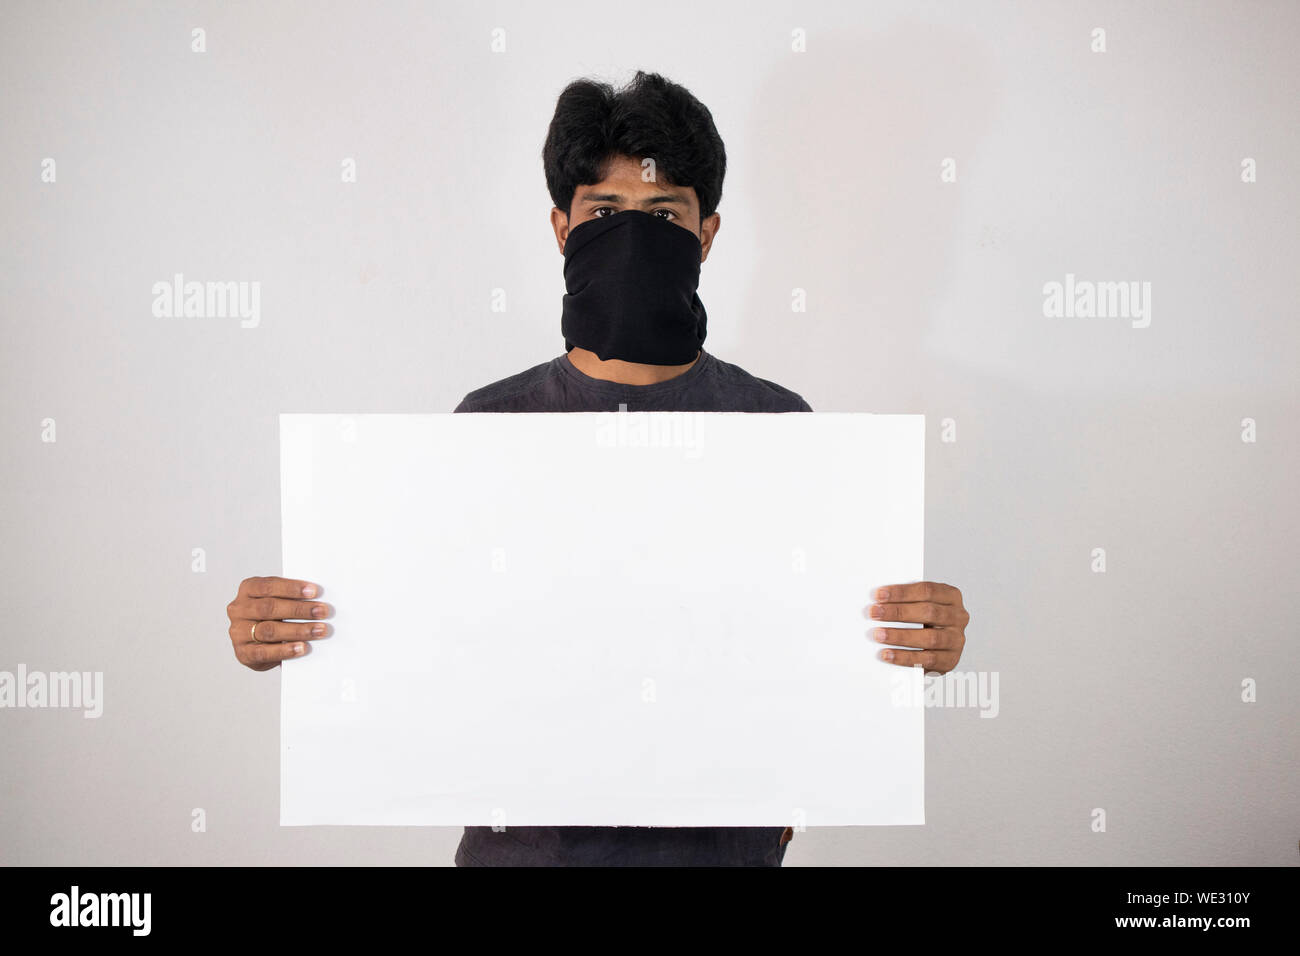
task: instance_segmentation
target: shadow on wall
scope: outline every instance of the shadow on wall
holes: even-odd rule
[[[907,411],[903,406],[878,407],[882,376],[914,374],[934,364],[922,355],[927,318],[950,286],[956,259],[955,209],[961,194],[940,180],[941,161],[954,156],[959,168],[974,155],[999,97],[991,62],[970,34],[930,24],[901,23],[877,32],[812,37],[815,52],[793,53],[754,90],[749,141],[760,146],[749,160],[753,181],[753,223],[761,237],[740,340],[771,342],[783,352],[779,381],[806,395],[817,382],[815,409]],[[842,357],[829,363],[826,350],[861,361],[864,375],[823,381],[828,365],[844,368]],[[806,290],[807,312],[791,312],[795,288]],[[875,360],[887,356],[888,369]]]

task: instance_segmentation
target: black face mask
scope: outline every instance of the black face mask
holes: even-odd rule
[[[602,360],[616,359],[652,365],[682,365],[694,362],[706,335],[706,311],[696,292],[702,253],[701,241],[687,229],[649,213],[631,210],[583,222],[570,231],[564,247],[566,294],[563,299],[562,328],[567,351],[577,346],[593,352]]]

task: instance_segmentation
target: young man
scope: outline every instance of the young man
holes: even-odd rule
[[[543,151],[546,180],[554,205],[550,219],[563,260],[566,284],[561,323],[567,354],[467,394],[455,411],[463,412],[682,411],[807,412],[812,408],[797,394],[704,352],[706,312],[696,292],[699,274],[721,223],[717,210],[725,169],[725,151],[708,109],[685,89],[655,74],[640,73],[622,90],[583,79],[570,84],[559,97]],[[489,827],[466,827],[456,855],[457,865],[781,865],[792,830],[781,827],[511,827],[496,833]],[[236,657],[250,669],[265,670],[306,651],[305,642],[327,633],[324,623],[292,623],[328,616],[328,605],[312,600],[320,590],[309,582],[274,577],[245,579],[227,610]],[[959,590],[946,584],[922,582],[882,587],[867,615],[877,621],[922,623],[926,627],[904,631],[913,650],[882,650],[885,660],[942,673],[957,666],[968,619]]]

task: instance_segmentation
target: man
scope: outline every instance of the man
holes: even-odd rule
[[[570,84],[559,97],[542,154],[553,206],[551,220],[567,279],[561,321],[567,354],[467,394],[455,411],[469,412],[687,411],[808,412],[812,408],[797,394],[704,352],[706,312],[696,292],[699,274],[721,224],[717,210],[725,169],[725,151],[708,109],[685,89],[654,74],[639,73],[622,91],[584,79]],[[792,830],[780,827],[510,827],[498,833],[487,827],[466,827],[456,857],[457,865],[781,865]],[[227,610],[236,657],[253,670],[266,670],[307,651],[307,642],[327,634],[328,605],[315,600],[321,589],[304,580],[246,578]],[[940,673],[953,669],[961,656],[968,616],[957,588],[929,581],[881,588],[866,613],[876,621],[921,623],[923,628],[894,630],[893,643],[905,642],[915,650],[882,650],[883,659]]]

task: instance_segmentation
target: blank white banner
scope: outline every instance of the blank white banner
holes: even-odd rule
[[[451,825],[832,826],[924,823],[924,750],[922,673],[881,661],[864,611],[876,586],[923,579],[924,417],[919,415],[605,412],[601,414],[281,415],[283,574],[321,583],[335,632],[282,670],[281,825]]]

